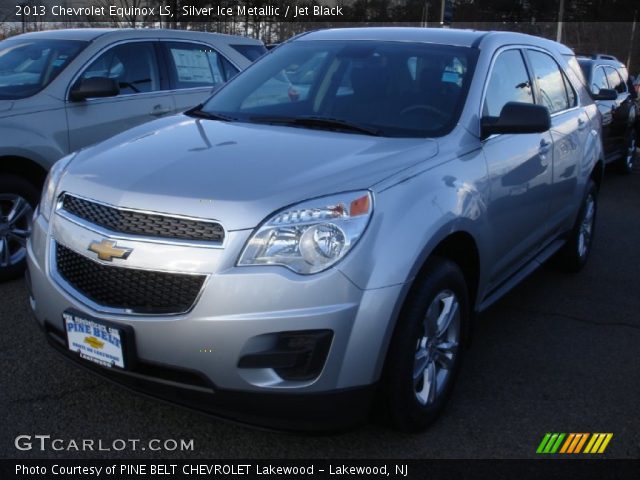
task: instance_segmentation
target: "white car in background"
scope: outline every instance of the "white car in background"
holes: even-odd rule
[[[23,272],[26,254],[26,239],[30,233],[32,215],[48,170],[58,159],[71,152],[106,139],[125,130],[160,117],[183,111],[206,100],[214,89],[245,68],[266,51],[261,41],[244,37],[191,31],[138,29],[73,29],[30,33],[14,37],[0,42],[0,281],[16,277]]]

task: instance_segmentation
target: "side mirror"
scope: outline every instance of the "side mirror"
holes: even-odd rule
[[[618,96],[617,92],[613,89],[600,89],[597,94],[592,94],[592,98],[595,100],[616,100]]]
[[[483,117],[481,120],[481,130],[482,138],[486,138],[493,134],[505,134],[509,133],[513,134],[540,133],[549,130],[551,126],[550,114],[547,107],[533,104],[516,102],[508,102],[503,107],[499,117]]]
[[[97,98],[117,96],[120,92],[119,85],[115,79],[104,77],[90,77],[92,78],[81,79],[72,87],[70,94],[70,99],[73,101],[82,101],[88,98]]]

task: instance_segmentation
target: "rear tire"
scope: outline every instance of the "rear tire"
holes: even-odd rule
[[[417,280],[405,303],[394,332],[388,352],[382,384],[381,405],[386,420],[396,429],[407,432],[419,432],[431,424],[442,412],[451,394],[458,371],[468,334],[469,320],[468,290],[463,274],[458,266],[449,260],[433,257],[424,267],[425,275]]]
[[[565,245],[558,253],[557,258],[561,267],[566,271],[572,273],[578,272],[583,268],[587,261],[591,251],[595,229],[597,209],[597,188],[593,180],[589,180],[586,192],[576,222],[568,240]]]
[[[622,158],[618,162],[618,168],[621,173],[626,174],[630,174],[633,170],[634,165],[637,159],[637,144],[636,131],[633,129],[629,129],[629,132],[627,133],[627,137]]]
[[[31,232],[33,212],[39,200],[39,191],[32,183],[19,176],[1,174],[0,179],[0,282],[11,280],[23,275],[26,267],[26,241]]]

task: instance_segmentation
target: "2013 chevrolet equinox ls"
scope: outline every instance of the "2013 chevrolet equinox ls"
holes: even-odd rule
[[[117,382],[160,397],[236,420],[288,429],[333,429],[359,422],[375,404],[394,427],[413,432],[424,428],[440,413],[450,395],[473,318],[555,253],[570,271],[582,268],[590,252],[603,159],[597,109],[587,92],[573,53],[563,45],[522,34],[402,28],[366,28],[321,31],[300,36],[270,52],[198,107],[184,114],[154,121],[60,160],[50,173],[36,217],[28,251],[32,308],[52,345],[67,356]]]

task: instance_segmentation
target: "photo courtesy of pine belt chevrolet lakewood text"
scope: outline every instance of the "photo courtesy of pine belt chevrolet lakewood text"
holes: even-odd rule
[[[52,346],[75,362],[130,388],[233,420],[287,430],[334,430],[357,424],[375,413],[394,428],[420,432],[440,414],[452,393],[474,318],[548,259],[574,273],[584,266],[591,249],[604,162],[598,111],[573,52],[559,43],[517,33],[405,28],[366,28],[317,31],[298,36],[268,52],[199,105],[183,113],[155,120],[62,158],[49,172],[28,245],[28,280],[32,310]],[[616,93],[603,88],[598,95],[605,99]]]

